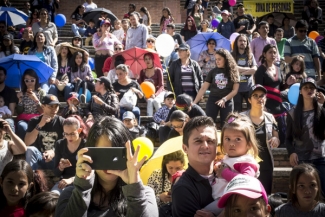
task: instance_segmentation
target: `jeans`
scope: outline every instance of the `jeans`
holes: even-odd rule
[[[322,190],[322,194],[324,197],[325,189],[325,159],[324,157],[322,158],[311,160],[299,161],[299,164],[306,163],[312,164],[316,169],[317,169],[320,180]]]
[[[17,130],[16,134],[24,141],[25,136],[28,126],[28,122],[24,121],[25,120],[20,120],[19,122],[18,120],[17,126]]]
[[[50,89],[56,88],[54,84],[50,84],[47,82],[43,82],[45,83],[41,83],[41,89],[44,90],[45,94],[48,94]]]
[[[238,112],[242,112],[243,110],[242,106],[243,100],[244,98],[247,105],[247,109],[250,109],[250,103],[248,101],[248,93],[250,92],[246,91],[248,92],[239,92],[235,95],[233,99],[234,101],[234,111]]]
[[[12,131],[15,133],[15,124],[13,119],[11,118],[6,119],[4,120],[7,121],[10,126]]]
[[[27,148],[26,155],[26,162],[31,166],[33,170],[42,169],[46,169],[53,170],[54,168],[54,159],[51,160],[53,161],[47,162],[46,163],[44,158],[43,160],[43,153],[40,152],[36,147],[32,146],[28,146]]]
[[[135,115],[135,116],[137,120],[139,126],[140,124],[140,111],[139,107],[135,106],[134,106],[131,112]],[[127,110],[124,108],[120,108],[120,118],[122,121],[123,115]]]
[[[222,108],[218,106],[218,105],[214,103],[222,98],[219,97],[209,96],[206,106],[206,115],[210,117],[215,121],[216,121],[216,118],[220,110],[220,116],[221,128],[223,127],[225,120],[229,113],[231,113],[233,110],[233,101],[232,99],[227,101],[225,104],[225,108]]]
[[[74,36],[83,36],[86,30],[87,29],[83,27],[79,27],[75,24],[73,24],[71,25],[72,31],[74,34]]]
[[[156,112],[157,112],[160,107],[161,107],[161,103],[162,103],[164,99],[164,95],[165,93],[163,90],[159,95],[154,98],[151,98],[147,99],[147,116],[153,116],[153,108],[154,108]]]
[[[48,92],[50,94],[54,94],[52,95],[58,96],[59,92],[62,93],[63,93],[65,101],[66,100],[69,98],[69,95],[72,91],[73,93],[74,88],[73,84],[69,83],[64,87],[64,89],[65,90],[61,91],[55,86],[57,85],[51,85]]]

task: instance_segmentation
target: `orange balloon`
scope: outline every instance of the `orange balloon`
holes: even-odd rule
[[[234,42],[232,42],[231,45],[232,51],[234,48]]]
[[[154,93],[155,95],[155,88],[154,84],[148,81],[145,81],[140,84],[142,85],[140,85],[144,94],[147,99],[151,97]]]
[[[320,35],[317,31],[311,31],[308,36],[310,38],[314,40],[316,39],[316,37]]]

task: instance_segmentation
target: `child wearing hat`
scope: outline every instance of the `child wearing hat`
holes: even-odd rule
[[[72,115],[77,115],[81,117],[84,117],[85,114],[83,110],[80,106],[79,98],[79,94],[75,92],[71,92],[69,95],[69,97],[67,100],[67,106],[63,108],[62,113],[61,111],[61,116],[65,118],[66,118]]]
[[[164,98],[164,105],[154,114],[153,118],[155,122],[156,123],[160,125],[165,125],[165,121],[168,115],[170,110],[173,106],[175,103],[175,97],[174,93],[169,91],[170,92],[165,93]]]
[[[133,139],[137,139],[136,138],[141,136],[145,136],[145,129],[140,126],[138,126],[138,124],[134,114],[130,111],[125,111],[123,115],[123,121],[124,125],[128,128],[130,133],[131,133]]]

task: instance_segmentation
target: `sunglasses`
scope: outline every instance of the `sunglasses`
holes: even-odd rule
[[[182,122],[184,123],[180,126],[176,126],[172,125],[170,126],[175,129],[179,129],[183,128],[183,127],[185,123],[185,121]]]
[[[27,83],[31,82],[31,83],[35,82],[35,79],[25,79],[24,81]]]
[[[254,94],[253,93],[252,97],[257,100],[260,99],[261,99],[265,98],[266,94],[260,94],[262,95]]]
[[[78,38],[76,38],[72,40],[76,41],[80,41],[82,40]]]
[[[155,41],[151,40],[147,40],[147,43],[155,43]]]
[[[301,33],[306,33],[308,31],[306,30],[297,30]]]
[[[113,50],[117,51],[118,50],[122,50],[122,48],[116,48]]]

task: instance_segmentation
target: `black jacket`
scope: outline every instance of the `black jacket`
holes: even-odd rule
[[[172,62],[170,66],[168,72],[169,70],[170,81],[167,82],[167,89],[172,92],[171,83],[173,86],[175,95],[177,96],[181,94],[183,94],[183,89],[181,84],[182,80],[181,69],[182,64],[180,59],[177,60],[173,62]],[[195,60],[190,59],[190,60],[189,64],[192,69],[194,82],[196,92],[198,93],[201,87],[203,82],[203,78],[200,66],[199,65]]]

